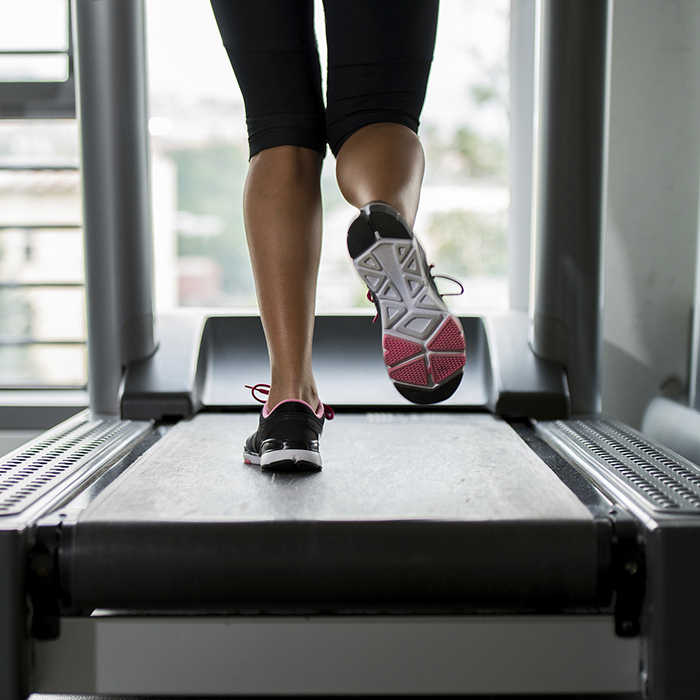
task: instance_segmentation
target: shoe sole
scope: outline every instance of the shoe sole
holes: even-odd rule
[[[292,472],[299,472],[320,471],[322,467],[321,457],[319,453],[313,450],[293,449],[283,449],[266,452],[261,456],[245,451],[243,452],[244,461],[248,464],[259,466],[265,471]]]
[[[399,393],[413,403],[430,404],[445,400],[455,392],[461,381],[466,360],[464,333],[459,319],[449,311],[431,281],[424,253],[411,229],[401,215],[388,205],[376,203],[365,206],[348,230],[348,248],[356,269],[377,302],[382,326],[382,342],[387,372]]]

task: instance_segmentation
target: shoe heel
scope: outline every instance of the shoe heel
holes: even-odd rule
[[[366,216],[362,212],[350,225],[347,236],[347,245],[350,256],[354,259],[358,258],[366,251],[374,245],[376,241],[376,237],[372,228]]]
[[[371,229],[377,232],[381,238],[390,239],[411,239],[412,235],[403,221],[403,217],[400,219],[388,212],[380,211],[370,210],[369,218]]]

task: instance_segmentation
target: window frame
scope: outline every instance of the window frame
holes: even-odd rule
[[[43,55],[68,55],[68,78],[64,81],[0,81],[0,119],[76,119],[74,60],[72,29],[71,3],[67,2],[67,14],[68,46],[67,51],[54,51],[30,50],[26,51],[10,50],[0,50],[0,56]]]

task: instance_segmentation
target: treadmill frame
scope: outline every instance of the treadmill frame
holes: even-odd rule
[[[118,415],[119,389],[124,364],[144,361],[157,350],[153,331],[148,190],[148,157],[145,100],[142,0],[73,0],[73,10],[82,139],[87,264],[91,409],[98,415]],[[543,7],[546,30],[543,44],[548,89],[541,110],[543,126],[551,138],[541,141],[540,162],[538,249],[541,256],[533,346],[541,357],[565,364],[575,413],[597,413],[599,405],[600,301],[600,247],[604,201],[608,61],[611,3],[607,0],[545,0]],[[641,645],[643,668],[640,683],[653,700],[683,700],[696,697],[696,650],[693,644],[700,617],[693,583],[700,572],[700,523],[695,516],[660,519],[645,500],[630,499],[617,475],[601,477],[601,467],[566,457],[621,508],[628,508],[642,526],[648,572]],[[68,492],[56,488],[19,516],[0,520],[0,699],[15,700],[29,693],[32,647],[59,650],[63,643],[32,641],[27,624],[30,612],[25,591],[39,586],[36,578],[52,580],[46,550],[34,549],[29,571],[26,566],[39,518],[67,500]],[[119,629],[140,630],[158,636],[184,620],[159,620],[149,632],[148,620],[128,621],[107,617],[64,620],[81,640],[98,640],[103,631],[115,641]],[[583,134],[586,147],[573,148],[568,134]],[[617,640],[628,649],[639,649],[637,640]],[[44,651],[39,651],[39,669],[46,669]],[[130,634],[121,641],[124,654],[130,644]],[[109,116],[118,112],[123,118],[115,124]],[[225,631],[233,623],[218,619]]]
[[[65,524],[73,519],[168,429],[139,424],[140,439],[130,452],[103,450],[100,459],[87,456],[92,468],[77,483],[69,474],[23,514],[24,529],[9,533],[15,537],[14,566],[2,569],[13,577],[5,582],[13,597],[2,595],[15,619],[14,628],[2,628],[1,645],[14,653],[0,657],[0,699],[15,700],[33,692],[132,694],[230,694],[362,692],[382,693],[631,692],[639,690],[642,680],[638,672],[642,639],[629,635],[610,612],[536,615],[509,614],[449,615],[346,614],[331,617],[298,615],[173,615],[96,611],[88,617],[61,609],[64,593],[57,569],[58,551],[71,545],[61,534]],[[589,508],[610,510],[606,498],[562,462],[551,467]],[[533,447],[532,429],[523,424],[516,431]],[[540,442],[535,451],[551,460],[560,459]],[[613,556],[610,572],[620,570],[620,556]],[[31,616],[27,607],[23,587],[31,593]],[[640,562],[641,551],[635,548],[634,554]],[[618,594],[616,617],[621,608]],[[634,524],[632,544],[637,540]]]
[[[611,616],[436,616],[232,617],[136,617],[108,616],[64,619],[62,637],[56,641],[37,642],[33,690],[40,693],[127,695],[397,695],[545,693],[627,693],[640,691],[639,660],[641,639],[616,637]]]

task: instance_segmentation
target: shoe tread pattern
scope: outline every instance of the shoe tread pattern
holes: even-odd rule
[[[375,299],[382,325],[384,359],[389,376],[403,395],[417,403],[428,403],[446,398],[447,384],[454,386],[448,395],[452,393],[458,384],[465,364],[465,340],[459,320],[449,312],[432,281],[422,248],[408,227],[394,216],[381,212],[381,217],[370,208],[370,214],[364,220],[374,232],[374,240],[353,259],[354,265]],[[351,245],[353,230],[352,225],[348,234],[348,249],[358,249],[358,245]],[[363,241],[367,245],[366,228],[362,227]],[[411,387],[421,389],[419,393],[412,392]]]

